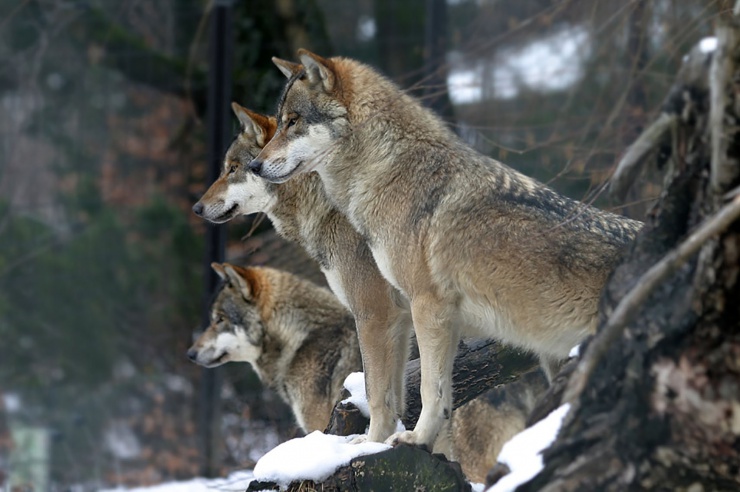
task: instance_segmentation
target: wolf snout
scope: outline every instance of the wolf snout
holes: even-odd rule
[[[188,350],[186,354],[189,360],[194,361],[196,360],[198,355],[198,351],[192,348]]]
[[[192,209],[195,214],[199,216],[202,216],[204,210],[204,206],[200,201],[193,205]]]
[[[254,174],[259,175],[262,169],[263,165],[263,161],[255,159],[250,162],[249,166],[248,167]]]

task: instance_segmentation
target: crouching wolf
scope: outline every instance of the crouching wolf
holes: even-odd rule
[[[352,315],[326,290],[291,274],[267,268],[242,268],[228,264],[213,263],[213,267],[224,281],[211,307],[211,324],[188,351],[188,356],[200,365],[214,367],[231,361],[249,362],[265,385],[274,390],[289,404],[300,427],[307,432],[326,429],[335,403],[341,398],[343,382],[350,373],[362,370],[362,363]],[[536,398],[545,391],[546,379],[538,373],[524,374],[517,382],[496,388],[453,411],[451,444],[455,454],[469,480],[483,482],[487,471],[494,465],[502,445],[515,434],[524,429],[525,420],[533,408]]]
[[[213,263],[212,268],[224,280],[211,307],[211,323],[187,352],[189,358],[202,366],[213,367],[232,361],[250,363],[263,383],[277,392],[282,399],[290,405],[300,427],[308,432],[326,429],[333,406],[340,398],[345,376],[362,366],[353,317],[329,291],[288,273],[268,268],[244,268],[228,264]]]
[[[492,337],[537,353],[550,374],[573,346],[595,330],[599,293],[623,251],[641,227],[641,223],[610,214],[562,196],[542,184],[468,147],[434,114],[365,64],[346,58],[325,59],[302,49],[299,54],[304,70],[290,76],[279,103],[277,132],[250,166],[255,173],[277,184],[314,169],[322,180],[326,194],[365,239],[383,276],[409,300],[421,358],[423,408],[416,429],[392,437],[392,441],[431,445],[450,417],[452,363],[461,327],[472,328],[477,336]]]
[[[408,354],[408,342],[411,330],[411,319],[408,304],[381,275],[364,240],[326,198],[320,179],[314,175],[306,175],[279,186],[257,177],[249,171],[248,165],[274,134],[277,125],[275,119],[254,113],[233,102],[232,107],[241,125],[241,130],[227,151],[221,175],[193,207],[195,213],[212,222],[224,222],[240,214],[267,213],[277,231],[286,239],[297,242],[318,262],[333,292],[354,315],[362,352],[371,419],[367,440],[383,441],[394,432],[396,418],[404,413],[404,389],[403,370]],[[285,71],[296,70],[298,66],[287,63],[282,67]]]

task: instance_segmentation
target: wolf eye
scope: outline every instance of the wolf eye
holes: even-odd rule
[[[294,116],[289,119],[287,123],[287,127],[289,127],[294,126],[297,122],[298,116]]]
[[[239,167],[235,164],[232,164],[229,170],[229,174],[233,174],[238,168]]]

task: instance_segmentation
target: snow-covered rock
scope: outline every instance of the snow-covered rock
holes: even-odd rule
[[[348,464],[354,458],[387,450],[391,446],[381,443],[368,442],[357,444],[349,444],[355,436],[340,436],[328,435],[316,431],[306,436],[290,440],[276,447],[260,459],[254,469],[254,477],[261,481],[271,481],[284,486],[294,481],[301,480],[312,480],[318,482],[324,481],[340,467]]]

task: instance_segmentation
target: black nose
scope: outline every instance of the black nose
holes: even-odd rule
[[[198,353],[198,351],[194,349],[191,349],[187,351],[187,356],[191,361],[195,361],[197,357]]]
[[[204,208],[203,204],[201,202],[197,202],[192,208],[193,211],[196,215],[201,216],[203,212]]]
[[[263,163],[262,161],[256,159],[251,161],[248,167],[253,173],[259,175],[261,171]]]

